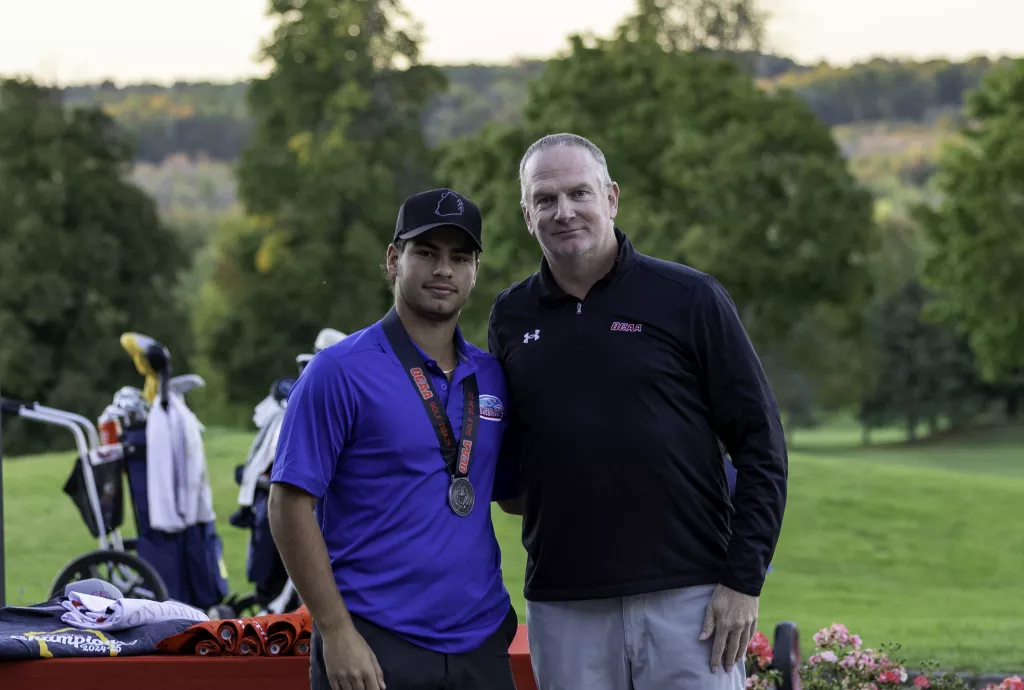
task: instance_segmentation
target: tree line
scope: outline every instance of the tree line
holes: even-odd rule
[[[571,37],[566,55],[545,62],[514,117],[495,119],[461,135],[433,142],[422,113],[450,90],[445,70],[418,60],[418,36],[396,27],[397,3],[381,0],[306,0],[300,10],[283,11],[267,53],[275,68],[244,91],[252,129],[236,163],[241,212],[224,218],[204,241],[190,245],[155,212],[155,203],[129,181],[127,171],[136,155],[127,129],[102,108],[67,104],[62,93],[23,81],[7,81],[0,92],[0,339],[0,380],[6,393],[96,416],[118,387],[138,381],[116,340],[123,330],[140,330],[169,344],[177,371],[199,372],[208,385],[192,399],[206,424],[246,424],[274,378],[295,374],[295,359],[325,326],[352,333],[381,317],[392,298],[380,270],[399,204],[410,192],[447,185],[471,197],[484,213],[488,237],[480,277],[462,321],[467,337],[485,347],[487,314],[495,294],[537,269],[540,249],[525,230],[519,206],[518,161],[529,144],[548,131],[575,131],[602,147],[622,191],[619,224],[641,251],[708,271],[724,283],[741,311],[791,425],[814,424],[821,415],[849,410],[869,430],[893,423],[940,430],[1016,415],[1024,363],[1024,295],[1016,276],[1024,275],[1024,238],[1016,226],[1023,191],[1024,61],[991,69],[964,99],[960,139],[937,157],[933,200],[883,214],[872,191],[856,179],[828,123],[793,89],[766,90],[744,62],[709,50],[665,48],[678,37],[696,35],[670,14],[671,2],[642,2],[612,36],[599,40]],[[22,451],[46,446],[47,437],[15,426],[4,442]]]
[[[961,111],[964,94],[976,88],[991,69],[1008,64],[1009,58],[992,59],[981,57],[962,62],[935,60],[921,62],[877,59],[844,67],[799,64],[786,58],[768,54],[735,53],[727,56],[742,64],[749,64],[761,87],[770,91],[781,88],[794,91],[827,126],[883,121],[928,123],[940,116]],[[143,84],[118,87],[110,82],[94,85],[79,85],[62,89],[64,102],[71,106],[101,104],[135,139],[137,160],[158,163],[168,156],[181,153],[224,161],[236,161],[252,135],[253,117],[246,98],[250,84],[177,83],[170,86]],[[431,145],[475,133],[489,122],[511,123],[518,119],[527,101],[530,83],[541,75],[547,62],[534,60],[505,66],[463,65],[441,67],[448,87],[432,95],[424,107],[426,138]]]

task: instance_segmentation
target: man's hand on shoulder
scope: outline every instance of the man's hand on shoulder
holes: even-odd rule
[[[710,661],[712,672],[717,672],[720,666],[724,665],[726,671],[730,671],[735,663],[744,663],[747,645],[756,631],[758,612],[758,597],[741,593],[719,584],[714,591],[707,607],[705,618],[699,639],[704,640],[713,637]]]

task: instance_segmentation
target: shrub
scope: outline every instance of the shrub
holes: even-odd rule
[[[898,643],[883,644],[877,649],[863,647],[862,639],[838,622],[820,630],[814,635],[815,649],[808,659],[798,670],[802,690],[885,690],[891,688],[907,688],[937,690],[969,690],[967,683],[953,673],[939,673],[935,663],[927,663],[921,674],[910,681],[904,660],[898,655],[901,647]],[[746,656],[747,690],[775,690],[781,686],[781,674],[774,664],[773,651],[767,637],[758,630],[748,645]],[[1018,675],[1004,679],[999,685],[987,685],[981,690],[1024,690],[1024,682]]]

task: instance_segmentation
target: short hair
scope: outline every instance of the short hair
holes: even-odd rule
[[[390,275],[386,261],[380,264],[380,268],[382,276],[386,282],[391,293],[395,295],[395,281]],[[408,239],[397,238],[392,244],[394,245],[398,254],[401,255],[404,250],[409,243]]]
[[[519,168],[519,174],[521,189],[521,204],[526,205],[526,190],[525,171],[528,161],[535,153],[556,148],[580,148],[589,152],[599,165],[599,179],[604,187],[610,186],[612,181],[605,156],[599,147],[585,137],[571,133],[556,133],[547,135],[536,141],[528,148],[521,160]]]

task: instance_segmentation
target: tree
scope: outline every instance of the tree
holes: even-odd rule
[[[272,65],[269,75],[254,82],[248,94],[255,129],[238,167],[239,190],[248,216],[243,222],[226,224],[215,239],[215,266],[197,321],[198,345],[210,374],[225,381],[227,401],[249,406],[263,396],[272,378],[295,373],[294,356],[309,351],[318,331],[327,326],[350,332],[374,322],[390,305],[391,297],[380,271],[400,203],[409,194],[432,186],[432,159],[425,143],[419,116],[428,100],[444,83],[439,70],[419,65],[416,28],[401,28],[405,13],[394,0],[272,0],[269,10],[279,23],[263,52]]]
[[[756,0],[637,0],[635,12],[626,19],[621,28],[623,34],[632,40],[652,39],[669,52],[676,53],[686,51],[710,51],[733,54],[759,53],[763,46],[767,15]]]
[[[528,144],[548,132],[571,131],[587,136],[606,152],[613,177],[623,189],[617,222],[641,250],[663,258],[685,262],[720,278],[737,302],[760,345],[782,339],[793,323],[824,303],[857,315],[870,290],[863,259],[873,242],[872,201],[851,177],[828,129],[790,92],[764,93],[733,61],[702,53],[675,53],[664,50],[654,36],[632,36],[627,22],[616,37],[589,46],[575,36],[568,56],[552,61],[534,85],[520,125],[489,128],[477,136],[446,145],[441,169],[444,180],[479,203],[485,216],[487,243],[476,293],[465,318],[475,338],[481,338],[491,297],[513,281],[536,269],[540,250],[526,231],[519,206],[518,163]]]
[[[174,234],[160,224],[153,201],[127,180],[134,150],[112,119],[97,108],[76,108],[66,113],[57,93],[29,82],[12,80],[0,83],[0,266],[0,382],[4,395],[28,399],[96,418],[121,385],[140,385],[139,377],[117,339],[123,331],[141,331],[168,345],[176,372],[181,373],[188,367],[190,337],[185,316],[174,300],[174,289],[188,261]],[[55,435],[34,424],[30,430],[13,423],[3,442],[9,452],[26,452],[47,447]],[[58,430],[56,436],[66,446],[70,436]]]
[[[928,298],[928,292],[916,281],[910,281],[894,294],[880,301],[872,312],[871,327],[873,343],[879,354],[879,367],[875,388],[865,397],[863,423],[870,428],[893,422],[903,422],[909,440],[916,440],[918,427],[925,423],[933,434],[938,428],[941,420],[947,420],[951,428],[963,428],[986,408],[990,400],[980,381],[969,349],[964,341],[951,328],[922,320],[922,310]]]
[[[968,96],[965,112],[968,122],[962,130],[962,140],[943,151],[935,181],[943,199],[935,207],[920,207],[917,214],[931,245],[922,280],[936,294],[927,311],[928,318],[954,324],[966,335],[986,379],[994,381],[1024,368],[1024,245],[1021,221],[1024,216],[1024,60],[1017,60],[1008,66],[996,68],[987,74],[979,88]]]
[[[964,337],[948,324],[929,322],[924,316],[925,307],[931,298],[931,292],[919,282],[920,267],[925,255],[925,241],[921,229],[911,218],[893,214],[880,220],[880,244],[869,260],[876,292],[866,311],[866,338],[858,344],[859,360],[866,364],[860,373],[860,416],[865,439],[869,439],[871,429],[892,424],[903,424],[910,440],[916,440],[920,426],[926,425],[930,434],[942,427],[961,428],[979,419],[998,396],[1011,400],[1016,389],[995,390],[983,383],[978,373],[974,357]]]

